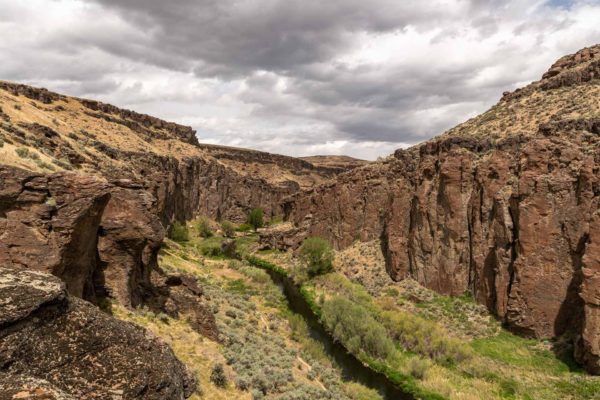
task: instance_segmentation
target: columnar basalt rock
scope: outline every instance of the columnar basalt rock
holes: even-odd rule
[[[105,293],[127,307],[136,307],[142,303],[144,294],[151,286],[151,272],[158,268],[157,255],[164,237],[164,230],[159,219],[154,213],[155,200],[151,194],[138,185],[134,184],[130,181],[120,180],[112,183],[116,186],[111,187],[111,199],[104,211],[101,222],[98,244],[99,262],[95,284],[97,288],[105,288]]]

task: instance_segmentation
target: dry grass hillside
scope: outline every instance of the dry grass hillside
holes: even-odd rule
[[[303,188],[318,184],[334,176],[341,169],[314,165],[304,160],[257,151],[209,145],[200,145],[195,136],[195,132],[190,128],[98,102],[60,95],[43,89],[38,89],[23,85],[0,81],[0,155],[2,163],[40,172],[47,172],[70,169],[92,174],[109,170],[130,170],[129,160],[120,158],[118,152],[148,153],[180,159],[187,157],[200,157],[208,161],[220,164],[233,170],[240,175],[263,179],[269,183],[279,185],[288,182],[296,182]]]
[[[309,162],[316,166],[340,169],[344,170],[351,169],[365,165],[369,163],[368,161],[347,156],[339,155],[316,155],[312,156],[300,157],[301,159]]]
[[[537,134],[545,124],[555,124],[561,121],[600,119],[600,82],[597,78],[600,73],[600,44],[592,47],[583,49],[574,54],[563,57],[553,64],[540,80],[512,92],[505,92],[500,102],[485,112],[451,129],[435,139],[440,141],[449,136],[466,136],[493,141],[516,135],[531,136]]]

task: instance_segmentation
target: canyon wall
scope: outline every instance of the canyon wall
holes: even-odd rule
[[[357,240],[381,239],[389,274],[395,280],[412,277],[425,286],[444,294],[457,295],[469,292],[515,332],[544,339],[567,334],[573,336],[576,359],[594,373],[600,373],[600,259],[598,229],[600,213],[600,129],[597,70],[600,47],[596,47],[559,60],[542,80],[515,92],[505,94],[501,102],[486,113],[424,144],[396,152],[393,158],[342,174],[333,182],[292,196],[283,203],[285,215],[294,225],[288,236],[270,242],[295,248],[307,235],[326,236],[338,250]]]

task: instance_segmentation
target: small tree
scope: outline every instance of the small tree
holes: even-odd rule
[[[314,276],[320,275],[329,272],[333,269],[333,264],[334,254],[332,249],[328,242],[322,238],[318,237],[310,237],[305,239],[300,247],[298,255],[301,261],[305,266],[309,275]]]
[[[227,378],[225,374],[224,369],[222,364],[218,363],[213,368],[211,373],[210,380],[217,386],[223,388],[227,386]]]
[[[173,240],[178,242],[187,241],[189,240],[189,236],[188,231],[186,224],[178,221],[174,221],[169,231],[168,237]]]
[[[198,229],[200,236],[204,238],[208,238],[213,236],[213,233],[209,222],[207,218],[201,218],[198,224]]]
[[[255,208],[250,211],[248,218],[248,222],[253,228],[256,233],[257,229],[262,227],[264,223],[263,218],[263,210],[260,208]]]
[[[234,224],[229,221],[223,221],[221,224],[221,228],[225,237],[232,238],[234,237],[236,228]]]

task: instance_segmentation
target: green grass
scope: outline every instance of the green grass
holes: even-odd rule
[[[241,254],[248,254],[252,249],[258,242],[258,235],[254,234],[248,234],[248,235],[235,238],[236,245],[238,250]]]
[[[479,354],[508,365],[530,370],[543,371],[550,374],[561,374],[570,372],[574,368],[578,368],[571,364],[560,360],[552,351],[548,349],[540,348],[540,342],[536,340],[520,337],[512,334],[506,330],[502,330],[497,336],[481,339],[476,339],[471,342],[471,347]]]

